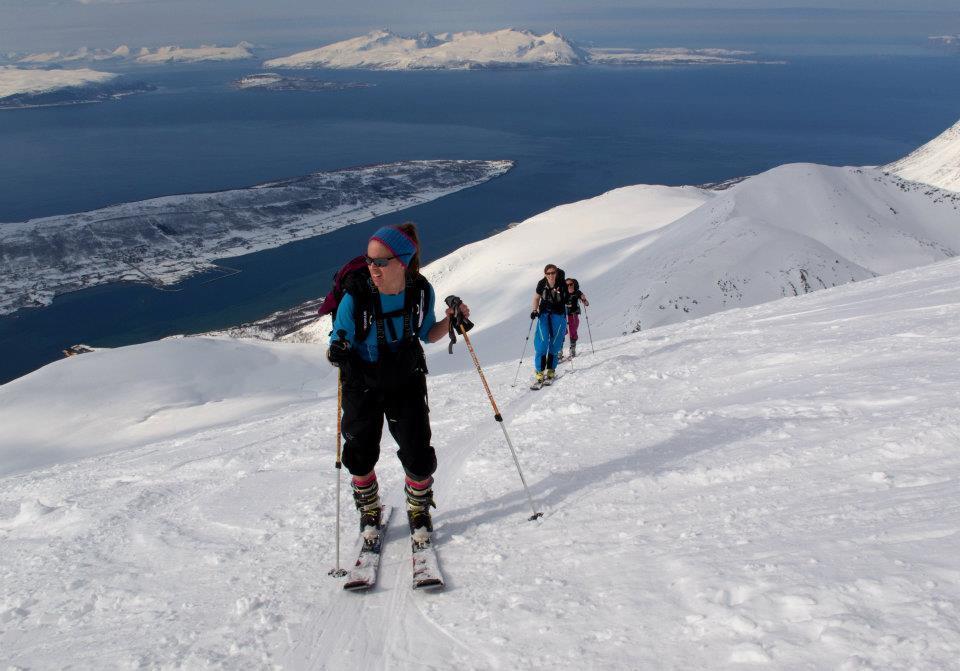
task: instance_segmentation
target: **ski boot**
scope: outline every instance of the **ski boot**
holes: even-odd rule
[[[544,384],[545,380],[543,372],[536,372],[534,380],[529,388],[532,390],[538,390],[542,388]]]
[[[571,359],[576,356],[576,349],[577,341],[573,339],[570,344],[569,351],[567,358]]]
[[[424,481],[417,482],[407,479],[405,487],[408,521],[412,540],[415,545],[423,545],[429,543],[433,529],[430,508],[436,506],[433,497],[431,488],[433,481],[432,477]]]
[[[543,383],[546,386],[552,385],[556,377],[555,370],[551,368],[546,370],[546,374]]]
[[[354,479],[352,485],[354,501],[360,516],[360,532],[366,542],[373,542],[379,537],[380,531],[382,507],[379,497],[377,480],[375,474],[368,479],[361,481]]]

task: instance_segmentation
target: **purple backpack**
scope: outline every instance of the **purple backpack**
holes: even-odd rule
[[[357,256],[349,261],[335,273],[333,287],[326,296],[318,311],[319,316],[324,316],[328,314],[335,314],[344,294],[347,290],[349,285],[354,284],[358,279],[365,283],[370,274],[364,256]]]

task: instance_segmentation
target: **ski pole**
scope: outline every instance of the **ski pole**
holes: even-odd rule
[[[592,337],[592,333],[590,327],[589,317],[587,307],[588,306],[584,305],[584,314],[586,319],[588,331],[588,335],[590,340],[591,348],[592,353],[595,354]]]
[[[455,321],[465,342],[494,412],[494,418],[501,428],[519,474],[520,479],[533,512],[532,516],[527,519],[532,521],[544,515],[537,511],[525,479],[515,450],[510,439],[501,414],[497,406],[482,369],[463,322],[463,318],[459,313],[461,300],[455,296],[449,296],[445,301],[449,307],[453,308],[455,317],[450,318]]]
[[[338,386],[337,409],[336,438],[336,454],[335,465],[337,477],[336,486],[336,528],[335,532],[336,558],[336,566],[327,573],[334,577],[342,577],[347,575],[347,571],[340,566],[340,511],[341,489],[341,472],[342,468],[341,453],[341,433],[342,411],[342,370],[338,367]],[[344,332],[340,330],[342,340]]]
[[[532,330],[533,325],[535,320],[531,319],[523,350],[522,355],[518,364],[517,372],[515,376],[515,379],[511,386],[511,387],[515,387],[519,376],[520,369],[522,365],[523,358],[525,354],[526,347],[529,341]]]

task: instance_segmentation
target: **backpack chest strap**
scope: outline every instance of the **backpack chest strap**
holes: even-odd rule
[[[396,342],[411,339],[413,335],[413,322],[416,317],[417,329],[422,322],[423,302],[422,290],[418,292],[414,291],[415,280],[407,275],[405,284],[404,297],[404,304],[402,308],[388,312],[383,312],[380,296],[378,291],[371,281],[370,285],[374,315],[374,320],[377,332],[377,344],[382,347],[387,345],[386,330],[389,330],[391,341]],[[402,330],[402,336],[398,337],[393,321],[397,317],[402,317],[403,321]]]

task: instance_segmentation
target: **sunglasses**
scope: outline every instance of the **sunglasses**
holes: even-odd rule
[[[547,275],[556,275],[556,271],[548,271],[543,274]]]
[[[371,265],[381,268],[388,266],[390,261],[396,258],[396,256],[392,256],[383,258],[374,258],[369,256],[365,256],[365,261],[368,266]]]

